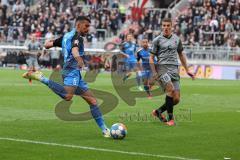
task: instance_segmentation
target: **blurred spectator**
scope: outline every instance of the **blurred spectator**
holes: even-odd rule
[[[2,0],[0,0],[0,26],[3,26],[5,22],[6,19],[6,15],[7,7],[6,5],[2,3]]]
[[[29,70],[33,70],[34,71],[38,69],[39,69],[38,59],[38,55],[40,48],[41,50],[41,46],[40,44],[36,39],[35,35],[32,35],[31,38],[31,40],[28,45],[28,52],[29,50],[28,55],[26,61],[28,65],[29,69]]]
[[[53,33],[51,28],[48,27],[48,31],[45,36],[45,39],[48,40],[55,38],[54,37]]]
[[[124,23],[126,20],[126,9],[124,5],[122,4],[120,4],[119,9],[121,21],[121,23]]]
[[[51,63],[51,67],[54,69],[56,69],[57,65],[59,64],[60,52],[57,50],[55,49],[50,51]]]
[[[117,8],[118,9],[119,8],[119,4],[118,0],[114,0],[113,5],[112,3],[112,8]]]
[[[3,43],[5,39],[3,34],[4,33],[0,32],[0,44],[2,41]]]
[[[9,31],[7,24],[5,24],[3,28],[3,32],[2,30],[5,40],[6,41],[7,41],[8,35],[8,29]]]
[[[115,11],[117,10],[113,10],[110,17],[110,23],[111,31],[115,37],[117,35],[118,23],[119,22],[118,19],[119,15],[120,16],[118,12]]]
[[[50,67],[50,56],[48,52],[46,51],[48,50],[44,50],[41,55],[40,54],[39,61],[40,63],[43,67],[48,68]]]
[[[233,25],[228,18],[226,25],[225,23],[225,31],[229,33],[234,31],[234,29]]]
[[[19,45],[19,43],[17,42],[19,42],[18,38],[19,34],[18,28],[14,27],[12,31],[13,45]]]
[[[20,1],[22,0],[16,0],[15,4],[13,5],[12,10],[14,12],[22,12],[24,10],[25,6],[23,2]]]
[[[26,59],[24,54],[21,50],[18,55],[17,60],[18,65],[20,65],[20,66],[24,64],[26,64]]]

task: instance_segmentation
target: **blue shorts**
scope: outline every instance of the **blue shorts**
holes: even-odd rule
[[[125,62],[125,68],[127,71],[131,71],[135,69],[136,67],[137,62],[132,61],[134,62],[129,61],[131,62]]]
[[[152,73],[151,70],[144,70],[143,69],[142,74],[143,79],[150,79],[152,77]]]
[[[76,87],[75,95],[76,93],[76,95],[80,95],[88,90],[88,86],[86,82],[83,80],[81,75],[80,70],[67,70],[69,71],[64,70],[62,76],[63,76],[63,80],[64,86],[69,86]]]

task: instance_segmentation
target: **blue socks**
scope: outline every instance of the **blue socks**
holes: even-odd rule
[[[65,98],[67,93],[62,85],[59,84],[53,81],[48,79],[49,78],[42,77],[40,80],[41,82],[48,86],[51,90],[62,98],[64,99]]]
[[[51,90],[62,98],[64,99],[67,93],[62,85],[59,84],[53,81],[48,79],[49,78],[42,77],[40,81],[49,87]],[[102,131],[106,130],[107,129],[107,125],[106,127],[104,120],[102,116],[102,114],[98,106],[99,105],[91,105],[90,107],[91,113],[97,124]]]
[[[49,83],[49,79],[45,77],[43,77],[40,79],[40,83],[41,82],[48,86]]]
[[[105,124],[104,120],[102,116],[102,114],[98,106],[99,105],[91,105],[90,108],[92,115],[96,122],[99,127],[99,129],[100,127],[102,131],[106,130],[107,128]]]

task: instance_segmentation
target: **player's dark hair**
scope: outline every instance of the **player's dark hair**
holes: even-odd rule
[[[141,40],[145,40],[149,41],[148,37],[147,36],[143,36]]]
[[[168,22],[172,24],[172,22],[171,18],[165,18],[162,20],[162,24],[164,22]]]
[[[129,32],[129,34],[128,32],[125,36],[126,39],[128,35],[134,36],[133,35],[133,34]]]
[[[78,18],[77,16],[76,23],[79,22],[86,20],[87,21],[90,23],[91,23],[91,20],[86,16],[79,16]]]

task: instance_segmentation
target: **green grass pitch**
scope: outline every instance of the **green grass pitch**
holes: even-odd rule
[[[110,75],[105,73],[100,74],[95,82],[89,84],[90,87],[105,91],[110,92],[119,98],[119,105],[112,111],[104,115],[106,123],[110,126],[114,123],[121,122],[127,126],[128,130],[128,136],[123,140],[106,139],[102,137],[101,133],[93,120],[81,122],[69,122],[58,119],[55,114],[55,104],[61,100],[45,86],[38,82],[34,82],[30,86],[25,79],[21,78],[23,71],[2,69],[0,72],[0,160],[77,160],[81,159],[102,160],[102,159],[117,160],[129,159],[134,160],[179,159],[222,160],[228,158],[232,160],[240,160],[240,81],[206,80],[202,80],[198,79],[194,81],[187,79],[181,79],[181,102],[175,109],[177,121],[177,126],[173,127],[168,127],[149,116],[152,110],[157,106],[162,104],[164,96],[157,96],[150,100],[146,98],[138,98],[136,106],[129,106],[120,99],[112,85]],[[75,97],[70,111],[77,113],[88,111],[88,107],[82,99]],[[45,72],[48,76],[51,72]]]

